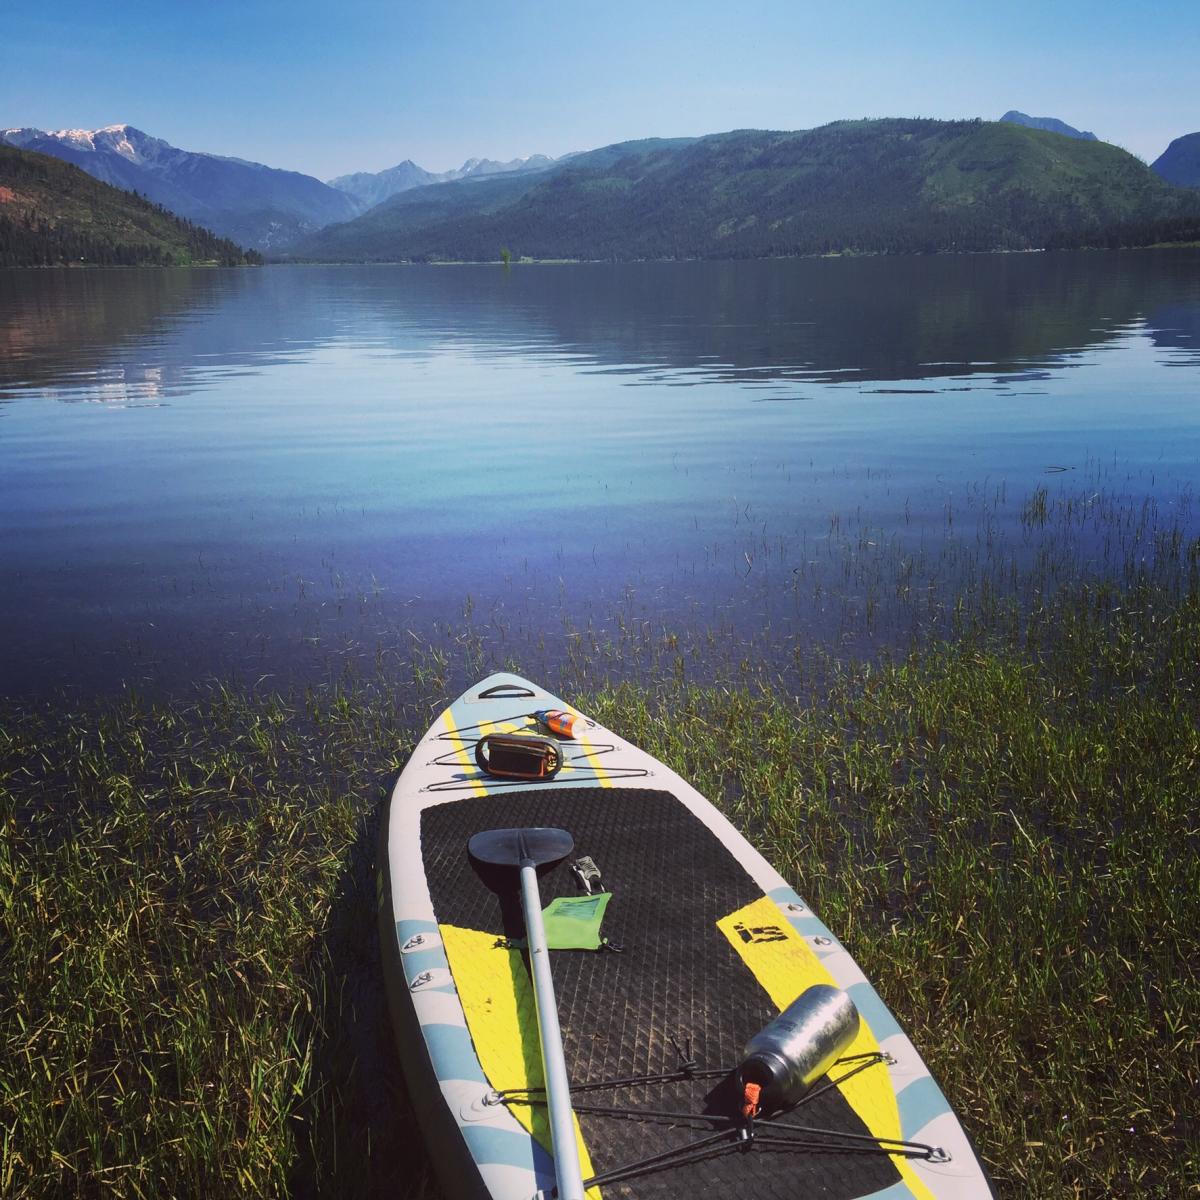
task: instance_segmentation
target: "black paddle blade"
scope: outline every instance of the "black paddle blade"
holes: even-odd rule
[[[468,843],[468,853],[482,863],[499,866],[519,867],[528,864],[540,866],[559,861],[571,853],[574,848],[573,838],[567,831],[560,828],[533,827],[497,829],[481,832],[473,836]]]

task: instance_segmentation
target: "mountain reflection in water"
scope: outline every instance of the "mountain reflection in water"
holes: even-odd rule
[[[854,604],[836,617],[794,580],[814,573],[830,538],[928,550],[944,541],[949,510],[956,540],[1015,525],[1022,497],[1062,466],[1070,478],[1164,498],[1191,489],[1200,470],[1195,400],[1200,351],[1200,256],[1191,251],[615,265],[18,271],[0,272],[0,536],[5,558],[0,611],[10,635],[0,653],[0,686],[14,695],[72,683],[91,690],[133,681],[160,687],[217,671],[300,679],[328,670],[334,644],[367,653],[469,609],[511,638],[562,639],[564,627],[632,618],[859,644]],[[910,630],[880,630],[883,643]]]

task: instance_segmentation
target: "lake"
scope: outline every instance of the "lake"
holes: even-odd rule
[[[879,622],[868,593],[886,594],[892,567],[1008,536],[1016,554],[1035,553],[1020,516],[1035,493],[1146,497],[1193,533],[1192,494],[1200,478],[1200,251],[1152,251],[699,263],[138,270],[0,271],[0,693],[18,697],[130,687],[169,691],[212,676],[281,685],[313,681],[403,647],[434,642],[452,659],[466,628],[500,661],[551,663],[582,632],[701,630],[870,650],[911,636],[903,614]]]

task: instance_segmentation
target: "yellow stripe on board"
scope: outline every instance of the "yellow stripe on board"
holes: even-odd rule
[[[482,779],[482,775],[472,756],[468,753],[463,736],[459,732],[452,716],[452,710],[448,707],[441,716],[447,732],[455,741],[455,752],[460,762],[469,771],[474,773],[469,776],[476,796],[486,796],[487,792]]]
[[[812,984],[821,983],[839,986],[815,954],[770,898],[764,897],[717,921],[717,925],[780,1012]],[[903,1137],[895,1094],[887,1070],[882,1067],[863,1070],[837,1086],[873,1136],[898,1140]],[[917,1176],[905,1157],[894,1154],[890,1159],[917,1200],[936,1200],[926,1184]],[[864,1020],[855,1039],[845,1052],[846,1056],[879,1052],[878,1041]]]
[[[581,736],[577,741],[583,752],[585,759],[595,772],[596,780],[600,786],[610,788],[615,786],[614,782],[610,779],[587,737]],[[576,710],[568,709],[577,716],[583,717]]]
[[[534,992],[521,951],[497,946],[496,934],[441,924],[443,943],[473,1043],[488,1081],[496,1090],[544,1087]],[[546,1106],[509,1103],[507,1108],[548,1152],[552,1143]],[[575,1125],[581,1169],[584,1179],[595,1173],[577,1119]],[[600,1188],[593,1187],[586,1192],[590,1200],[600,1200]]]

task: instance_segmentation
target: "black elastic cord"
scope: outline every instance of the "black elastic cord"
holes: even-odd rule
[[[717,1123],[728,1126],[729,1118],[719,1114],[699,1114],[647,1109],[583,1104],[579,1105],[572,1104],[575,1112],[595,1115],[608,1116],[618,1119],[641,1120],[674,1124],[686,1122],[702,1122],[707,1128]],[[533,1103],[544,1103],[544,1101],[536,1101]]]
[[[680,1167],[735,1151],[752,1150],[850,1154],[880,1154],[933,1159],[938,1149],[923,1143],[794,1124],[778,1119],[872,1066],[887,1061],[886,1054],[877,1051],[840,1058],[838,1064],[856,1064],[847,1072],[806,1093],[798,1102],[774,1117],[757,1117],[749,1123],[725,1115],[645,1109],[630,1106],[573,1104],[576,1113],[627,1120],[708,1126],[722,1122],[726,1127],[689,1143],[601,1172],[584,1181],[584,1189],[627,1180],[655,1172]],[[723,1069],[698,1070],[690,1059],[673,1072],[583,1082],[571,1085],[572,1094],[727,1076],[731,1073]],[[495,1093],[503,1101],[545,1106],[545,1088],[503,1089]]]
[[[736,1148],[738,1143],[729,1141],[731,1130],[726,1130],[643,1159],[628,1163],[608,1171],[599,1173],[583,1181],[585,1190],[591,1187],[616,1182],[661,1169],[666,1169],[688,1164]],[[719,1147],[718,1143],[729,1143]]]
[[[905,1156],[930,1158],[937,1148],[927,1144],[866,1134],[796,1125],[778,1121],[772,1118],[757,1118],[756,1123],[760,1129],[765,1126],[773,1133],[787,1131],[822,1137],[835,1138],[855,1144],[842,1146],[831,1146],[827,1143],[821,1143],[815,1148],[852,1152],[862,1151],[904,1154]],[[765,1138],[759,1133],[754,1140],[770,1145],[810,1145],[791,1138]]]
[[[834,1079],[830,1079],[819,1087],[813,1089],[806,1093],[801,1099],[784,1111],[790,1111],[824,1094],[864,1070],[877,1063],[886,1061],[886,1056],[881,1052],[870,1052],[865,1054],[837,1060],[838,1063],[862,1060],[850,1070]]]
[[[716,1078],[727,1076],[729,1072],[723,1069],[696,1070],[689,1067],[682,1067],[673,1072],[626,1077],[610,1080],[587,1081],[580,1083],[571,1083],[570,1088],[572,1094],[628,1086],[636,1086],[646,1084],[686,1081],[690,1079]],[[497,1090],[496,1095],[504,1100],[513,1097],[539,1095],[546,1091],[542,1086],[533,1088]]]
[[[881,1145],[840,1145],[822,1141],[803,1141],[787,1138],[776,1138],[759,1134],[754,1138],[754,1145],[769,1149],[806,1150],[804,1151],[845,1154],[893,1154],[916,1158],[929,1158],[934,1148],[919,1146],[915,1144],[904,1144],[900,1149],[888,1149]],[[835,1136],[841,1136],[835,1131],[823,1131]]]

